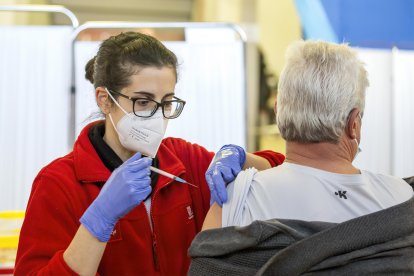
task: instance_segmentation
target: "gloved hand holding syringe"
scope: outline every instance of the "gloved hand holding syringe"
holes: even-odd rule
[[[172,179],[178,182],[185,183],[191,186],[198,188],[196,185],[190,183],[183,179],[179,177],[164,171],[160,169],[156,168],[152,166],[149,166],[149,169],[154,172]]]
[[[151,184],[150,171],[160,174],[182,183],[186,183],[194,187],[198,188],[196,185],[189,183],[183,179],[159,169],[151,166],[152,159],[148,157],[142,157],[138,151],[134,156],[127,160],[113,172],[101,190],[98,196],[88,208],[79,221],[89,230],[89,232],[102,242],[106,242],[110,239],[113,228],[119,219],[148,197],[151,193],[152,189]]]

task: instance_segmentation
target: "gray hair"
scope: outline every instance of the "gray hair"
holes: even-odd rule
[[[359,108],[363,114],[365,102],[365,91],[369,84],[363,62],[359,60],[355,51],[345,44],[336,44],[318,41],[299,41],[289,46],[286,55],[286,63],[279,80],[277,102],[277,112],[276,117],[278,126],[282,136],[285,140],[303,143],[326,142],[338,143],[346,125],[349,113],[355,108]]]

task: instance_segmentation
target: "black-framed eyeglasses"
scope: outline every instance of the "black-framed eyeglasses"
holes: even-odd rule
[[[111,94],[118,95],[127,99],[131,100],[133,103],[133,113],[138,117],[148,118],[153,116],[155,114],[159,107],[161,107],[164,118],[169,119],[174,119],[178,117],[181,113],[184,107],[186,102],[174,96],[172,100],[164,100],[160,103],[152,99],[147,98],[143,97],[130,97],[118,92],[108,89]]]

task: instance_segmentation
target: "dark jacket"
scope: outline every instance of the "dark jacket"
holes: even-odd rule
[[[190,266],[189,275],[302,275],[391,275],[414,275],[414,197],[409,200],[393,207],[353,219],[342,223],[310,222],[294,220],[280,220],[256,221],[246,227],[229,227],[204,231],[198,234],[190,247],[189,252],[192,262]]]

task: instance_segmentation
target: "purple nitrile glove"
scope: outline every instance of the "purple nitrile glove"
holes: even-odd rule
[[[211,194],[211,199],[210,204],[217,202],[220,206],[227,201],[227,194],[226,185],[234,180],[243,167],[246,160],[246,154],[243,148],[239,146],[230,144],[229,145],[225,145],[217,152],[205,174],[206,180],[209,186]]]
[[[104,242],[108,241],[116,222],[144,200],[152,192],[149,166],[152,162],[151,158],[145,157],[141,158],[141,153],[137,153],[114,171],[103,187],[98,196],[87,209],[81,218],[80,221],[85,228],[100,241]]]

